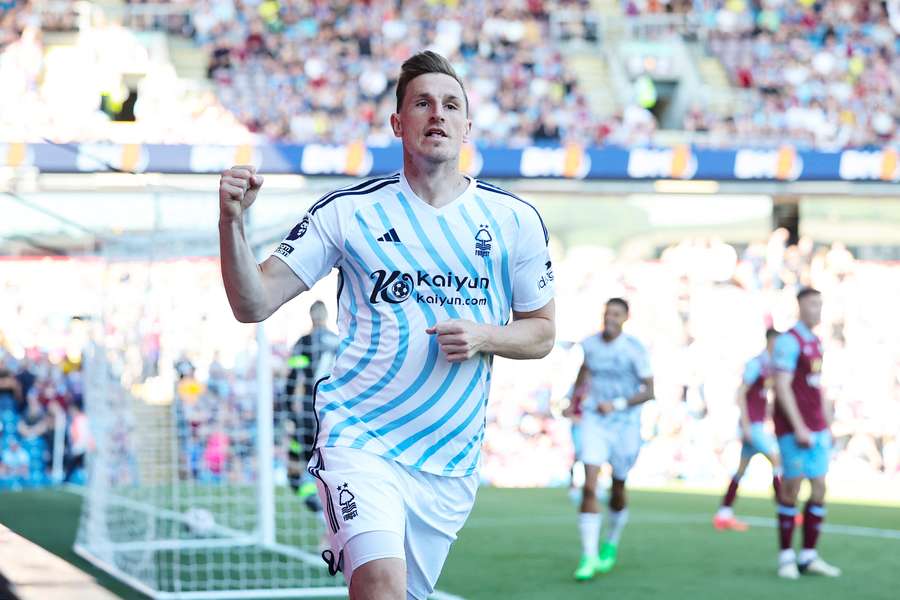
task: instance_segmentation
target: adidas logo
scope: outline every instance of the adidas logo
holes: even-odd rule
[[[394,228],[392,228],[376,240],[379,242],[387,242],[400,243],[400,239],[397,233]]]

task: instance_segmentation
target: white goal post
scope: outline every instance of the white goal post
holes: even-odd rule
[[[138,249],[106,248],[89,275],[103,295],[94,322],[94,336],[84,358],[84,399],[93,442],[86,459],[88,478],[75,550],[81,557],[154,599],[217,600],[244,598],[308,598],[347,597],[342,577],[331,577],[320,555],[324,524],[287,480],[287,449],[303,419],[290,420],[291,402],[284,402],[285,356],[273,357],[264,326],[238,325],[227,311],[213,251],[203,258],[157,239]]]

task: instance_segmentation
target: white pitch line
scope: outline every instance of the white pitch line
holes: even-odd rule
[[[484,528],[523,525],[575,523],[574,516],[551,515],[553,516],[522,518],[523,517],[479,518],[471,519],[463,529],[476,528]],[[712,516],[699,514],[649,513],[636,512],[632,513],[630,521],[636,523],[685,524],[711,524]],[[822,530],[828,533],[858,537],[900,540],[900,530],[892,529],[884,529],[861,526],[830,524],[826,522],[822,526]],[[739,517],[749,524],[755,526],[774,529],[777,525],[774,516],[770,518],[754,516]]]
[[[451,594],[437,590],[436,590],[430,595],[430,600],[465,600],[462,597]]]

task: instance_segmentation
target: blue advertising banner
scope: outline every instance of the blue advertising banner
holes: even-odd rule
[[[484,147],[466,144],[461,152],[460,165],[464,173],[487,178],[556,178],[602,180],[644,180],[669,179],[735,181],[900,181],[900,163],[897,150],[891,148],[826,152],[800,151],[788,144],[779,148],[718,150],[679,145],[668,147],[635,147],[530,146],[523,148]],[[241,145],[237,146],[130,144],[0,144],[0,167],[33,167],[48,173],[104,172],[217,173],[235,164],[253,164],[265,173],[364,177],[392,173],[401,167],[401,146],[367,147],[361,141],[344,145],[306,144]]]

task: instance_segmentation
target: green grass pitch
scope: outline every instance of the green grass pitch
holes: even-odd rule
[[[736,507],[738,515],[751,517],[751,531],[744,533],[714,531],[710,520],[718,499],[711,495],[649,491],[630,491],[631,518],[620,545],[619,563],[613,572],[587,583],[576,583],[570,578],[580,553],[574,508],[563,490],[518,490],[485,488],[480,490],[475,510],[452,550],[438,588],[469,600],[692,599],[791,600],[874,600],[898,598],[900,586],[900,507],[841,504],[829,504],[826,524],[838,529],[824,531],[819,544],[822,555],[845,570],[842,578],[831,580],[803,576],[799,581],[783,581],[775,578],[776,535],[771,501],[759,498],[739,498]],[[69,492],[45,490],[0,494],[0,522],[92,574],[108,589],[126,599],[144,597],[89,566],[72,552],[81,499]]]

